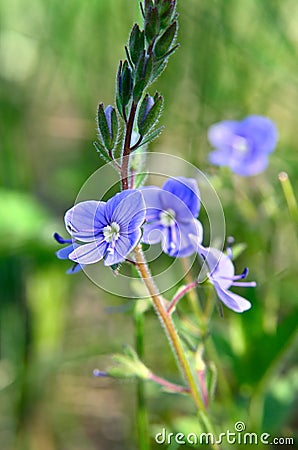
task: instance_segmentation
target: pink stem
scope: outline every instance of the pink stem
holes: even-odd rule
[[[208,405],[208,394],[205,381],[205,375],[204,370],[199,370],[198,373],[199,380],[201,388],[203,400],[206,407],[207,409]]]
[[[173,310],[180,299],[189,291],[195,288],[198,284],[197,280],[187,285],[180,291],[174,296],[169,305],[167,309],[167,313],[170,314],[174,311]]]
[[[148,379],[157,383],[169,390],[174,392],[185,393],[189,393],[190,391],[188,388],[183,386],[172,383],[167,380],[156,375],[151,372],[149,373]]]

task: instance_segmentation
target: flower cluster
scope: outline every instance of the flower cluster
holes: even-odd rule
[[[208,277],[215,289],[218,297],[226,306],[237,312],[242,312],[250,308],[250,302],[229,290],[230,286],[255,286],[255,282],[237,282],[247,276],[247,269],[240,275],[235,275],[234,266],[230,258],[215,248],[206,248],[201,245],[203,237],[203,228],[197,217],[200,210],[200,195],[196,180],[191,178],[177,177],[166,181],[161,188],[154,186],[143,187],[139,190],[127,190],[117,194],[107,202],[99,201],[88,201],[79,203],[65,213],[65,226],[73,239],[64,239],[55,232],[54,238],[61,244],[71,244],[57,251],[57,257],[61,259],[68,259],[74,262],[73,268],[68,270],[68,273],[75,273],[85,265],[96,263],[103,259],[106,266],[114,266],[126,260],[128,256],[140,241],[147,244],[156,244],[160,242],[165,253],[173,257],[184,257],[189,256],[197,252],[206,262],[209,268]]]

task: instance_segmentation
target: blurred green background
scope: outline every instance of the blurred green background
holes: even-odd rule
[[[56,244],[51,237],[54,231],[63,232],[63,213],[72,205],[82,184],[101,164],[92,144],[96,136],[95,114],[98,101],[112,104],[117,66],[131,27],[140,17],[137,0],[32,0],[28,2],[12,0],[0,3],[0,110],[1,114],[0,219],[0,448],[4,450],[105,450],[136,449],[135,400],[135,383],[92,378],[94,367],[104,368],[109,362],[108,354],[120,352],[123,344],[134,344],[134,331],[131,316],[116,309],[112,314],[108,308],[125,304],[122,300],[100,291],[83,273],[73,276],[64,275],[69,264],[55,259]],[[290,212],[278,178],[280,171],[288,172],[295,193],[298,186],[298,154],[297,131],[298,99],[298,1],[292,0],[181,0],[178,5],[180,25],[179,38],[181,45],[161,77],[149,91],[157,89],[166,97],[162,122],[166,127],[161,137],[151,145],[151,150],[182,156],[210,175],[224,207],[228,234],[248,246],[237,262],[237,268],[250,267],[250,279],[257,279],[258,289],[245,292],[254,307],[242,316],[227,310],[223,320],[214,310],[212,329],[219,372],[219,387],[211,412],[219,431],[233,430],[235,421],[243,420],[251,431],[265,431],[277,436],[294,436],[298,427],[297,401],[298,381],[297,353],[298,283],[297,210]],[[279,144],[265,173],[251,178],[235,177],[227,170],[211,167],[207,161],[209,146],[206,138],[208,126],[219,120],[241,118],[248,114],[266,115],[276,122],[280,135]],[[157,386],[147,385],[151,437],[165,425],[169,431],[194,432],[193,405],[185,398],[162,393]],[[147,311],[145,325],[145,362],[159,374],[179,382],[174,360],[154,314]],[[160,448],[152,437],[152,448]],[[168,448],[174,450],[180,446],[172,444]]]

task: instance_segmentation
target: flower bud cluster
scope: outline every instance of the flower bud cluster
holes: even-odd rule
[[[143,30],[138,24],[134,24],[130,33],[127,46],[125,48],[127,58],[119,63],[116,82],[116,107],[109,105],[105,110],[102,102],[98,107],[97,121],[98,129],[98,140],[95,144],[97,150],[105,160],[110,161],[116,157],[118,148],[122,147],[125,140],[123,130],[131,118],[131,111],[134,111],[131,127],[137,127],[140,138],[138,144],[133,146],[132,151],[157,137],[161,130],[156,128],[163,106],[163,97],[157,92],[153,97],[144,91],[161,73],[165,68],[170,55],[176,50],[177,23],[176,0],[145,0],[140,6],[143,18]]]

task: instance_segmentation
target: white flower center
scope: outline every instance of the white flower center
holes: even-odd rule
[[[119,238],[120,234],[120,227],[116,222],[112,222],[111,225],[107,225],[103,230],[105,241],[109,243],[115,241]]]
[[[243,154],[247,153],[249,149],[249,145],[247,139],[243,138],[245,137],[238,136],[234,138],[233,143],[233,149],[237,152],[241,154]]]
[[[165,211],[162,211],[159,216],[161,224],[164,226],[171,226],[175,224],[175,211],[169,208]]]

